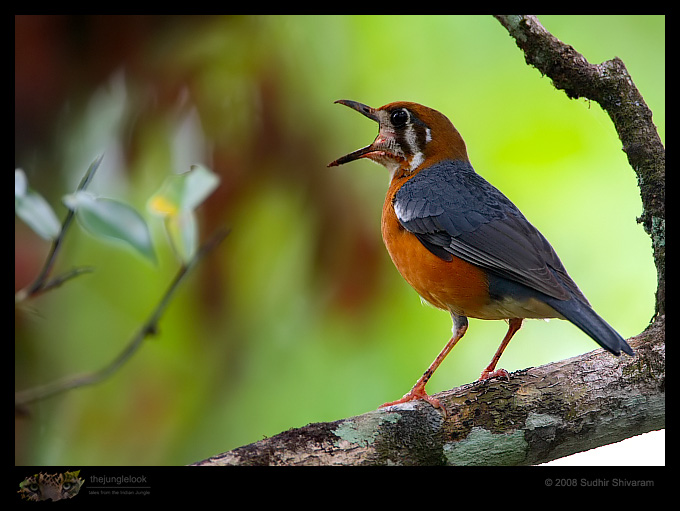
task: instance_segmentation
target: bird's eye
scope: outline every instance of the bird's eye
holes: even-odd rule
[[[409,116],[405,109],[400,109],[393,112],[390,117],[391,122],[394,127],[402,127],[408,122]]]

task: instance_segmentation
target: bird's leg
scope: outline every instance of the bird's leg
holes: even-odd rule
[[[523,318],[514,318],[509,320],[509,325],[508,330],[502,342],[489,365],[482,371],[481,376],[478,381],[486,380],[491,378],[500,377],[509,380],[509,373],[504,369],[500,369],[496,370],[495,368],[503,352],[514,335],[522,326]]]
[[[458,341],[464,336],[468,326],[468,321],[466,317],[462,316],[456,316],[452,315],[454,323],[453,335],[439,354],[429,367],[408,393],[404,395],[401,399],[381,405],[381,408],[394,405],[408,402],[413,400],[422,399],[430,403],[433,407],[442,409],[446,416],[446,410],[439,400],[427,394],[425,390],[425,386],[435,371]]]

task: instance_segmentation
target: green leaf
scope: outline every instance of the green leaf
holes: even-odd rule
[[[171,244],[175,252],[183,263],[188,263],[195,254],[198,246],[198,225],[194,211],[215,189],[219,183],[219,177],[207,168],[197,165],[192,165],[191,170],[183,174],[168,176],[158,192],[149,199],[147,206],[152,213],[165,219],[164,225]]]
[[[15,198],[18,196],[24,196],[28,189],[28,185],[27,178],[25,174],[22,169],[15,169]]]
[[[159,191],[149,199],[148,207],[150,211],[159,216],[178,215],[180,211],[188,211],[196,209],[215,189],[219,183],[219,177],[209,169],[199,165],[192,165],[190,171],[182,174],[169,176],[164,182]]]
[[[166,217],[165,224],[166,231],[170,239],[170,242],[175,252],[181,261],[185,264],[189,263],[195,254],[198,247],[198,224],[194,212],[190,210],[186,210],[179,213],[179,214]]]
[[[133,208],[124,203],[112,199],[96,197],[87,192],[78,191],[73,194],[67,195],[63,199],[68,208],[73,210],[80,225],[88,232],[98,238],[106,240],[113,239],[122,241],[133,248],[139,253],[150,260],[155,262],[155,255],[149,230],[145,221],[139,213]]]
[[[41,237],[47,240],[53,240],[57,238],[61,229],[61,225],[52,208],[40,194],[30,189],[24,172],[20,169],[15,169],[15,211],[16,215]]]
[[[203,166],[197,165],[192,165],[190,171],[182,175],[185,179],[184,188],[180,204],[182,209],[189,210],[194,210],[216,189],[219,184],[219,176]]]

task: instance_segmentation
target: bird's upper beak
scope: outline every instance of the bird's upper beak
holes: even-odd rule
[[[357,150],[339,158],[329,164],[328,167],[341,165],[367,156],[375,151],[379,150],[375,142],[363,148]],[[335,102],[349,107],[359,112],[365,116],[379,123],[380,121],[375,108],[363,104],[355,101],[347,100],[337,100]]]

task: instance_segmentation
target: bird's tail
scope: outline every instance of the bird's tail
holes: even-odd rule
[[[588,305],[575,298],[568,300],[562,300],[551,298],[545,301],[557,311],[591,337],[602,347],[618,357],[622,351],[633,357],[634,351],[618,333]]]

